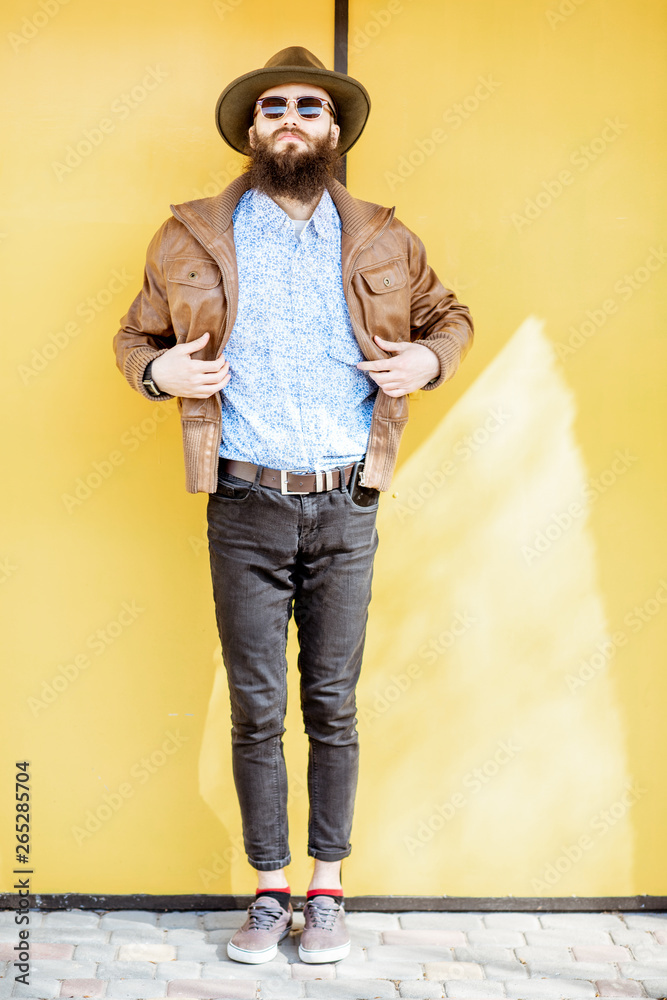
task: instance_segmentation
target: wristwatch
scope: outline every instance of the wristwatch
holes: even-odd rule
[[[142,383],[149,393],[155,396],[159,396],[163,393],[156,384],[152,377],[151,373],[153,361],[150,361],[143,374]]]

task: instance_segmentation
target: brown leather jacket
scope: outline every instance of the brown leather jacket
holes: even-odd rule
[[[168,393],[152,397],[141,383],[147,363],[178,343],[190,341],[209,331],[209,342],[192,358],[218,358],[232,331],[237,311],[238,283],[232,220],[233,209],[249,184],[244,174],[215,196],[171,206],[173,215],[161,225],[148,247],[143,286],[122,320],[114,341],[117,365],[132,387],[149,399],[158,401],[172,398]],[[341,249],[343,286],[355,335],[365,359],[376,360],[387,356],[372,339],[375,334],[392,341],[420,340],[430,347],[440,359],[440,376],[424,388],[435,388],[454,375],[473,340],[473,324],[467,307],[459,303],[454,293],[445,289],[427,263],[423,243],[395,217],[393,210],[352,197],[343,185],[333,180],[328,188],[342,221]],[[207,399],[179,398],[188,492],[216,492],[218,451],[222,433],[220,396],[216,393]],[[385,490],[389,489],[402,433],[408,418],[408,396],[390,397],[379,388],[374,406],[363,480],[365,486]]]

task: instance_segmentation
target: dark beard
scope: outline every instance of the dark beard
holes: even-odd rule
[[[252,151],[246,169],[252,187],[270,196],[282,196],[308,205],[321,195],[329,179],[337,176],[342,159],[336,148],[331,148],[329,135],[314,139],[303,136],[309,146],[304,150],[289,146],[281,152],[275,152],[274,141],[288,130],[302,137],[302,131],[291,128],[280,130],[269,137],[258,139],[255,147]]]

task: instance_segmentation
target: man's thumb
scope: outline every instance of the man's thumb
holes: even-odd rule
[[[209,332],[207,331],[195,340],[187,342],[182,345],[185,349],[186,353],[191,354],[201,349],[206,343],[209,337]]]
[[[396,341],[389,341],[385,340],[378,335],[374,335],[374,339],[376,342],[383,350],[391,352],[400,352],[408,346],[408,342]]]

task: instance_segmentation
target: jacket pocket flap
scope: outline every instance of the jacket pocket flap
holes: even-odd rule
[[[213,261],[194,258],[175,258],[168,262],[167,273],[168,280],[201,288],[208,289],[215,287],[221,281],[221,275],[218,267]]]
[[[378,294],[394,291],[405,286],[407,282],[407,272],[404,262],[400,260],[394,260],[362,270],[359,272],[373,293]]]

